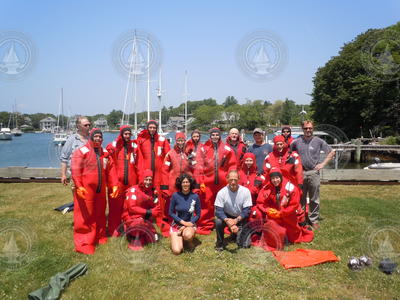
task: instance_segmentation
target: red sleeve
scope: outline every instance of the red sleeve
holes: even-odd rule
[[[170,187],[169,186],[169,174],[172,167],[172,162],[173,164],[171,157],[169,153],[167,153],[164,159],[162,166],[161,173],[162,173],[161,180],[161,185],[160,189],[166,192],[169,192]]]
[[[135,192],[131,192],[129,191],[127,195],[127,200],[125,201],[128,201],[127,208],[130,215],[139,215],[144,217],[146,214],[146,209],[141,207],[140,207],[138,199],[137,201],[138,194]]]
[[[287,216],[291,215],[295,212],[299,205],[300,199],[300,195],[296,186],[293,190],[289,195],[289,201],[287,206],[285,207],[281,207],[280,211],[282,216]]]
[[[295,171],[297,184],[303,184],[303,179],[304,181],[303,174],[303,169],[301,160],[300,155],[298,155],[294,158],[296,159],[295,162],[294,169]]]
[[[160,201],[158,201],[155,206],[151,211],[152,213],[152,217],[157,218],[155,217],[160,217],[161,215]]]
[[[271,168],[271,164],[269,160],[269,157],[268,154],[264,160],[263,166],[264,174],[266,174],[266,178],[268,176]]]
[[[204,183],[204,158],[204,150],[203,146],[199,146],[197,149],[196,153],[196,157],[195,159],[196,163],[192,166],[193,168],[193,175],[197,183],[200,184]]]
[[[237,169],[237,161],[236,156],[233,150],[229,150],[227,155],[228,161],[227,169],[228,171],[232,169]]]
[[[110,155],[107,160],[106,173],[107,182],[107,186],[118,186],[119,184],[118,180],[117,171],[115,167],[115,162],[112,156]]]
[[[269,195],[269,194],[268,190],[262,190],[258,195],[257,199],[256,204],[257,209],[263,213],[266,214],[267,208],[267,202]]]

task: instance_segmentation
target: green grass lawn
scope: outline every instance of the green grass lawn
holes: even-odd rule
[[[305,248],[334,251],[342,260],[337,263],[328,263],[306,268],[285,270],[275,260],[271,254],[256,248],[236,250],[234,244],[230,244],[227,251],[216,253],[214,249],[215,233],[208,236],[198,236],[200,244],[193,252],[177,256],[171,255],[168,239],[163,239],[153,247],[146,248],[144,254],[137,253],[133,256],[126,249],[125,239],[111,238],[107,244],[99,246],[92,257],[73,252],[72,227],[73,213],[64,215],[52,209],[71,200],[71,192],[60,184],[0,184],[0,257],[10,234],[2,229],[12,224],[24,234],[14,235],[21,252],[27,251],[28,240],[32,248],[18,266],[4,261],[4,254],[1,260],[0,299],[26,299],[28,293],[47,284],[50,277],[69,268],[80,261],[88,264],[88,273],[72,282],[62,295],[62,299],[400,299],[400,274],[386,275],[379,271],[377,260],[386,250],[400,264],[400,242],[400,207],[400,186],[322,186],[321,192],[323,220],[313,242],[309,244],[293,245],[286,249]],[[374,255],[373,266],[359,271],[348,270],[347,263],[350,256],[360,256],[364,254]],[[389,248],[385,240],[390,240]]]

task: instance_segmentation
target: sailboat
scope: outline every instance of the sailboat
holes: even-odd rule
[[[64,145],[68,137],[68,135],[64,130],[63,125],[60,126],[60,121],[61,117],[63,114],[63,88],[61,88],[60,103],[59,107],[59,111],[57,119],[57,125],[54,129],[53,143],[59,146]],[[62,119],[61,122],[62,124]]]
[[[11,131],[14,136],[20,136],[22,135],[22,131],[21,130],[18,126],[18,115],[16,107],[17,107],[15,102],[13,114],[13,127],[14,127]]]
[[[0,140],[12,140],[12,135],[11,131],[9,127],[2,127],[2,122],[0,125],[1,129],[0,130]]]

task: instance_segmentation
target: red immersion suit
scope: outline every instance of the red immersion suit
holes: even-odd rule
[[[163,198],[161,206],[162,213],[160,219],[156,221],[158,225],[161,229],[163,236],[169,236],[169,231],[172,220],[170,217],[168,212],[170,204],[170,199],[173,193],[177,191],[175,186],[176,178],[185,173],[193,177],[192,171],[190,167],[190,162],[187,155],[185,153],[184,149],[180,149],[176,144],[173,149],[169,151],[165,157],[163,166],[162,167],[162,177],[160,189]]]
[[[151,224],[155,219],[159,217],[161,213],[158,198],[152,186],[147,188],[145,186],[143,182],[132,187],[127,190],[122,217],[124,223],[124,227],[127,237],[130,241],[130,248],[133,250],[137,250],[136,248],[143,246],[148,243],[155,242],[156,240],[156,232],[155,227]],[[151,171],[149,171],[150,175]]]
[[[152,137],[149,132],[147,129],[142,130],[138,136],[136,143],[138,147],[137,156],[137,169],[139,173],[147,169],[153,170],[153,184],[158,191],[161,183],[161,171],[165,156],[170,150],[170,146],[168,142],[165,137],[161,136],[156,132]]]
[[[257,209],[262,212],[267,219],[263,226],[263,233],[261,239],[261,245],[267,250],[271,250],[282,249],[284,246],[284,238],[287,237],[288,241],[292,243],[309,242],[313,241],[313,232],[305,227],[301,227],[298,223],[297,213],[300,208],[300,196],[298,188],[287,180],[285,177],[281,177],[281,182],[276,188],[270,180],[268,185],[264,186],[259,195],[257,201]],[[279,169],[274,167],[269,174],[276,173],[282,174]],[[270,211],[271,208],[279,212],[275,214]]]
[[[236,158],[233,150],[220,140],[216,145],[209,139],[204,145],[204,146],[197,155],[200,155],[199,159],[199,164],[195,171],[195,177],[197,181],[206,185],[205,193],[200,193],[201,207],[201,217],[197,224],[198,228],[197,233],[202,234],[210,234],[214,226],[214,204],[216,196],[219,190],[227,184],[226,178],[227,172],[231,169],[236,169]]]
[[[74,235],[75,251],[87,254],[93,254],[95,251],[95,247],[98,243],[102,244],[107,242],[106,231],[106,217],[105,213],[106,207],[106,186],[116,186],[118,182],[108,182],[108,179],[113,180],[114,176],[109,176],[110,171],[110,167],[107,161],[108,152],[99,145],[97,145],[90,139],[87,144],[77,149],[73,154],[71,162],[71,168],[72,178],[76,187],[74,194]],[[83,199],[78,195],[77,190],[82,187],[86,189],[87,193]],[[90,134],[91,138],[93,134],[97,129],[93,129]]]
[[[282,135],[274,137],[274,143],[273,152],[267,155],[264,161],[264,174],[269,174],[272,167],[276,167],[280,168],[284,176],[288,178],[290,182],[291,182],[297,185],[303,184],[303,170],[301,161],[300,157],[296,151],[292,151],[288,148],[288,144],[284,142],[284,138]],[[278,142],[283,142],[284,146],[282,152],[279,152],[276,145],[274,145]]]
[[[226,139],[226,145],[230,147],[234,152],[236,157],[237,165],[237,169],[240,169],[244,154],[247,152],[247,145],[245,144],[240,136],[238,137],[239,139],[238,143],[236,147],[232,145],[231,144],[231,140],[230,136],[227,136]]]
[[[112,198],[108,195],[109,214],[108,215],[108,230],[110,235],[115,236],[119,235],[118,229],[121,223],[121,218],[124,202],[126,195],[126,190],[137,183],[136,154],[137,147],[134,141],[125,142],[123,138],[123,133],[128,130],[131,131],[129,125],[125,125],[120,128],[120,133],[115,141],[107,145],[106,149],[109,153],[113,168],[116,169],[111,173],[116,175],[114,181],[118,182],[120,193],[118,197]],[[109,193],[111,190],[109,187]]]

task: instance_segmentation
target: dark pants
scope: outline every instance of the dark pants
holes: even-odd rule
[[[216,218],[215,221],[215,225],[217,237],[216,246],[219,247],[223,247],[224,245],[224,230],[227,225],[225,221],[218,218]],[[239,230],[237,234],[236,235],[236,242],[239,247],[244,247],[243,242],[242,231],[248,220],[247,221],[247,218],[242,220],[236,224],[238,226]],[[229,218],[234,218],[236,217],[230,216],[226,216]]]

